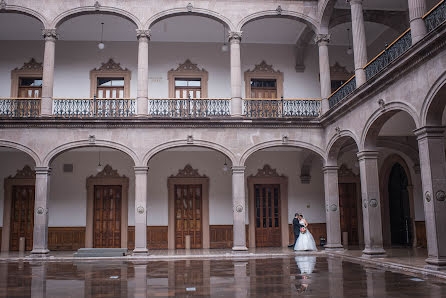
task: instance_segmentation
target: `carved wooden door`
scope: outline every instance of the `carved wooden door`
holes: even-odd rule
[[[341,228],[341,232],[348,232],[348,239],[349,245],[359,245],[358,228],[357,201],[356,190],[356,183],[339,183],[339,198],[340,212]]]
[[[94,247],[99,248],[121,248],[121,213],[122,191],[121,186],[99,185],[95,185],[94,190]]]
[[[10,251],[19,251],[19,241],[20,237],[25,237],[25,250],[32,250],[33,242],[34,204],[35,197],[34,186],[17,186],[12,186],[12,196],[11,217],[10,240]]]
[[[191,239],[191,248],[202,248],[202,184],[199,185],[175,185],[174,192],[175,190],[175,240],[176,248],[185,248],[185,239],[188,234]]]
[[[280,208],[280,184],[254,184],[255,215],[256,247],[281,247],[281,231]]]

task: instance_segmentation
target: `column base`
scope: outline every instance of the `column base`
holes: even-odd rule
[[[330,251],[343,251],[344,249],[342,245],[340,244],[326,244],[324,247],[325,250]]]
[[[367,258],[379,258],[386,257],[386,251],[382,248],[367,248],[363,250],[363,252],[362,257]]]
[[[33,249],[30,256],[33,257],[44,257],[48,256],[48,253],[51,252],[47,249]]]
[[[144,255],[148,255],[148,249],[146,248],[135,248],[133,251],[133,255],[143,256]]]
[[[424,261],[428,264],[424,266],[427,269],[433,270],[442,271],[446,270],[446,258],[439,258],[431,257],[429,258],[428,258]]]
[[[246,251],[249,249],[245,246],[235,246],[231,248],[233,249],[231,250],[236,251]]]

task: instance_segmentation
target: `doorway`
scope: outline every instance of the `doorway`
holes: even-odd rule
[[[94,191],[95,195],[94,200],[94,231],[93,246],[96,248],[121,248],[121,224],[122,194],[122,186],[100,185],[94,185]]]
[[[348,245],[358,245],[359,243],[358,223],[357,200],[357,194],[356,183],[339,183],[339,200],[340,212],[341,232],[348,232]]]
[[[256,247],[281,247],[281,242],[280,197],[280,184],[254,184],[255,224],[255,231]]]
[[[25,250],[29,251],[32,250],[33,244],[34,203],[35,197],[33,185],[14,185],[12,188],[11,216],[10,245],[10,251],[19,251],[19,241],[21,237],[25,237]]]

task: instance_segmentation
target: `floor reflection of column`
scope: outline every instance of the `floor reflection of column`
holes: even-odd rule
[[[80,271],[80,268],[83,272],[84,270],[84,297],[88,298],[92,297],[92,280],[93,276],[92,275],[92,271],[93,265],[89,264],[83,264],[77,266]]]
[[[31,297],[35,298],[42,297],[46,297],[46,263],[32,263],[31,266],[32,277],[31,288]]]
[[[385,297],[386,295],[385,271],[373,268],[369,268],[365,267],[367,282],[367,296],[370,297]]]
[[[328,265],[328,269],[329,273],[328,279],[329,283],[329,291],[330,297],[344,297],[343,278],[343,264],[342,260],[338,259],[327,258]]]
[[[134,271],[135,277],[134,276],[135,286],[133,290],[134,294],[134,297],[148,297],[147,294],[148,287],[147,280],[147,264],[134,264],[133,269],[134,267]]]
[[[168,283],[169,293],[175,293],[176,280],[175,275],[175,261],[168,261]]]
[[[202,290],[200,294],[204,295],[205,296],[210,296],[211,291],[210,290],[211,283],[210,282],[210,260],[204,260],[203,263],[203,272],[202,279],[203,277],[202,284]]]
[[[248,293],[252,296],[255,295],[257,289],[257,285],[256,280],[257,282],[256,269],[256,259],[252,259],[248,261],[249,271],[249,277],[250,293]]]
[[[128,286],[128,263],[122,263],[121,266],[121,272],[119,277],[118,275],[118,277],[120,281],[120,289],[121,297],[127,297],[128,295],[128,290],[127,292]]]
[[[234,264],[234,270],[235,290],[234,288],[235,296],[233,297],[248,297],[248,288],[250,284],[250,280],[247,276],[247,266],[248,262],[241,262],[235,261]]]

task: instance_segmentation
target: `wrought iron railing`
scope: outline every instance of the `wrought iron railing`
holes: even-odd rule
[[[246,117],[253,118],[267,118],[290,117],[317,117],[320,115],[321,107],[321,100],[317,99],[244,99],[242,112]]]
[[[40,115],[40,106],[41,98],[0,98],[0,117],[35,117]]]
[[[152,98],[148,100],[148,115],[154,117],[183,118],[197,118],[220,117],[224,117],[231,116],[231,100],[227,98],[195,98],[187,99],[165,98]]]
[[[407,51],[412,45],[411,31],[408,29],[392,43],[388,46],[364,67],[367,80],[372,78],[384,70],[394,61]],[[446,21],[446,1],[442,0],[423,17],[428,31],[429,33]],[[356,82],[353,76],[351,79],[335,91],[329,98],[329,104],[330,108],[337,104],[350,94],[356,89]]]
[[[55,98],[53,101],[53,112],[54,116],[73,118],[92,117],[107,118],[126,117],[130,117],[136,114],[136,106],[135,99],[127,98],[121,99],[123,98]]]

